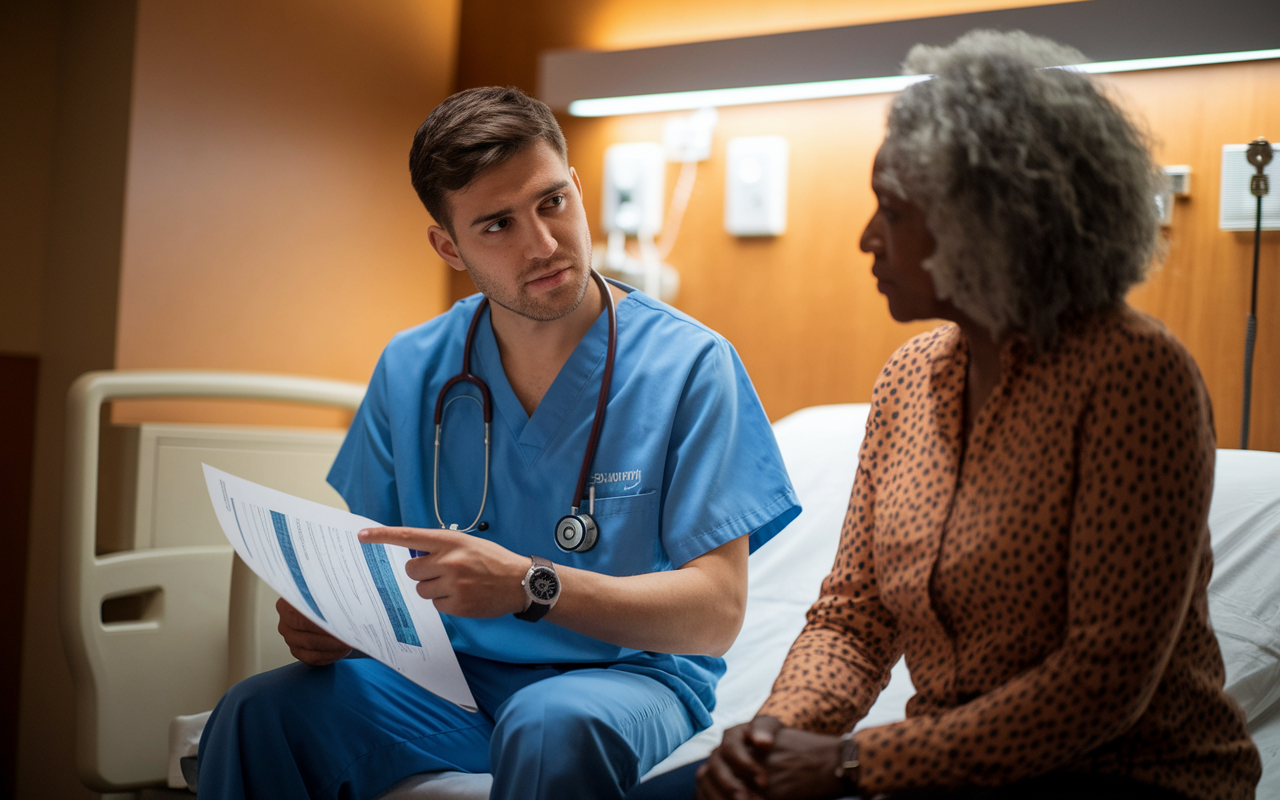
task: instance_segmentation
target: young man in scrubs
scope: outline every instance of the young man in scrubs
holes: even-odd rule
[[[747,556],[800,513],[766,416],[735,352],[721,336],[661,302],[621,285],[608,285],[617,309],[617,349],[602,431],[590,470],[599,542],[587,552],[564,552],[554,539],[558,520],[570,512],[605,370],[608,323],[603,290],[592,277],[590,239],[579,178],[567,162],[565,141],[549,108],[515,89],[486,88],[459,93],[435,109],[416,134],[411,153],[412,183],[437,224],[427,229],[431,244],[447,265],[467,272],[480,291],[438,317],[396,336],[385,350],[329,478],[353,510],[389,526],[360,533],[362,540],[423,551],[406,569],[440,612],[480,710],[473,714],[440,700],[372,659],[360,658],[281,601],[279,630],[300,662],[250,679],[229,690],[209,722],[199,753],[201,798],[374,797],[409,775],[433,771],[493,772],[493,798],[616,798],[690,735],[708,725],[723,654],[736,637],[746,608]],[[433,416],[441,388],[461,367],[468,327],[486,296],[470,354],[470,370],[488,384],[492,399],[491,455],[485,496],[485,432],[478,389],[461,383],[448,393],[437,467]],[[526,583],[541,583],[542,598],[526,590]]]

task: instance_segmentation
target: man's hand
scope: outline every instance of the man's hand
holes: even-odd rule
[[[614,576],[556,564],[562,595],[544,620],[621,647],[667,653],[721,655],[730,647],[741,626],[746,604],[748,537],[743,535],[672,570],[628,576]],[[515,553],[491,541],[454,530],[381,527],[361,530],[358,541],[399,546],[428,553],[406,562],[406,574],[418,582],[417,594],[433,601],[439,611],[460,617],[491,618],[522,612],[529,601],[521,584],[531,565],[529,556]]]
[[[288,646],[292,655],[301,662],[314,666],[322,666],[334,663],[350,654],[352,648],[323,630],[282,598],[277,601],[276,606],[280,619],[278,630]]]
[[[531,564],[529,557],[516,554],[489,540],[452,530],[384,527],[361,530],[358,539],[364,543],[393,545],[423,551],[426,555],[408,560],[405,574],[418,582],[417,591],[420,596],[433,602],[440,612],[468,618],[492,618],[523,611],[528,601],[521,583]]]

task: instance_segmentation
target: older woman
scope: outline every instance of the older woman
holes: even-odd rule
[[[896,98],[871,179],[879,204],[860,241],[895,320],[948,319],[951,323],[911,339],[890,358],[878,380],[837,560],[759,716],[732,731],[698,772],[698,797],[973,796],[987,798],[1251,798],[1261,769],[1241,711],[1223,691],[1224,669],[1207,613],[1206,588],[1213,565],[1206,522],[1216,445],[1209,400],[1193,359],[1161,324],[1124,304],[1125,292],[1144,277],[1158,235],[1153,203],[1158,175],[1140,134],[1087,75],[1051,66],[1083,62],[1081,54],[1035,36],[978,31],[945,48],[915,47],[907,70],[935,76]],[[904,651],[917,692],[902,722],[846,733],[865,715]],[[640,788],[635,796],[679,796],[680,774]]]

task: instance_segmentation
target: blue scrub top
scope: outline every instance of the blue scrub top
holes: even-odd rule
[[[767,418],[737,354],[725,339],[691,318],[633,289],[617,306],[618,345],[604,424],[591,472],[600,541],[589,553],[567,553],[554,544],[554,524],[570,510],[598,396],[607,347],[608,315],[601,314],[561,370],[532,416],[526,414],[505,376],[487,309],[477,331],[470,368],[491,387],[493,412],[489,495],[482,519],[490,524],[486,532],[473,532],[518,553],[542,556],[558,564],[620,576],[673,569],[744,534],[754,552],[801,512]],[[434,410],[441,385],[460,371],[466,330],[482,295],[472,295],[441,316],[396,335],[380,358],[366,395],[328,478],[353,511],[387,525],[438,528],[432,497]],[[696,720],[707,726],[723,659],[650,653],[619,647],[546,622],[533,624],[513,618],[470,619],[441,614],[455,650],[491,660],[526,664],[617,663],[659,679],[681,695]],[[475,387],[460,383],[449,394],[443,427],[439,481],[440,513],[445,525],[469,526],[479,510],[484,484],[483,419]]]

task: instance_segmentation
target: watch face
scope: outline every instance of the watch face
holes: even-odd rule
[[[528,581],[529,591],[537,601],[549,602],[555,598],[559,590],[558,579],[554,571],[545,567],[540,567],[534,570]]]

